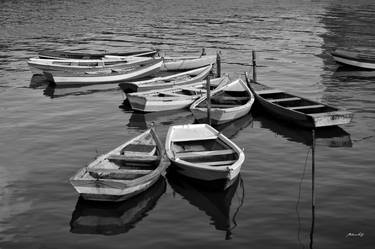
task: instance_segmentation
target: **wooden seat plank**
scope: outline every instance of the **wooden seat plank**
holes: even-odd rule
[[[227,160],[223,161],[219,161],[205,162],[199,162],[199,164],[200,164],[208,166],[213,166],[226,165],[230,165],[234,163],[235,162],[237,161],[235,160]]]
[[[263,94],[268,94],[279,93],[283,93],[283,91],[276,89],[265,89],[263,90],[255,91],[258,95]]]
[[[115,160],[127,162],[131,162],[148,163],[153,163],[157,161],[158,161],[159,157],[157,156],[153,156],[147,155],[145,152],[145,155],[134,156],[120,155],[110,155],[106,158],[111,161],[114,160]]]
[[[268,101],[272,103],[279,102],[295,101],[301,100],[301,98],[295,97],[289,97],[291,98],[287,98],[273,99],[267,99]]]
[[[153,171],[151,170],[144,170],[124,169],[116,169],[98,168],[92,169],[88,168],[87,171],[92,177],[102,179],[134,179],[136,176],[141,175],[145,175],[149,174]]]
[[[287,109],[294,110],[300,110],[307,109],[320,108],[324,107],[324,105],[318,104],[316,105],[308,105],[304,106],[292,107],[286,107]]]
[[[229,155],[235,153],[235,151],[231,149],[225,149],[223,150],[206,151],[202,151],[184,152],[176,153],[176,156],[180,158],[190,158],[200,156],[198,157],[206,156],[210,156],[225,155]]]

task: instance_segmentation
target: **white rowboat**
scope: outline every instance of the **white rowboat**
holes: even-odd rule
[[[29,67],[33,74],[43,74],[44,71],[60,71],[79,72],[102,71],[114,69],[119,69],[133,66],[151,62],[154,58],[146,57],[117,57],[113,59],[108,58],[93,60],[88,60],[70,59],[64,60],[48,59],[30,58],[27,62]]]
[[[208,181],[233,181],[238,175],[245,158],[243,151],[229,139],[212,127],[206,124],[189,124],[187,125],[178,125],[170,127],[166,138],[166,152],[168,157],[177,168],[179,173],[192,178]]]
[[[162,64],[162,60],[153,60],[153,62],[143,65],[136,65],[132,67],[128,67],[121,69],[111,69],[111,72],[89,72],[81,73],[53,72],[44,72],[44,76],[45,75],[49,81],[53,82],[57,85],[82,85],[97,84],[116,83],[129,80],[133,80],[145,77],[159,71]]]
[[[139,81],[130,81],[119,84],[120,88],[126,93],[145,91],[161,89],[165,89],[169,88],[182,86],[201,81],[209,74],[212,69],[211,63],[210,65],[203,67],[183,72],[181,72],[171,75],[163,77],[158,77],[147,80]]]
[[[202,81],[200,82],[192,83],[187,85],[174,87],[169,89],[153,91],[149,91],[130,93],[127,94],[127,99],[133,110],[141,112],[153,112],[173,110],[181,109],[189,107],[195,100],[206,94],[206,81]],[[214,89],[220,85],[225,84],[229,82],[229,78],[227,77],[222,77],[211,80],[211,85]]]
[[[245,83],[241,79],[237,79],[221,87],[215,91],[212,95],[210,99],[210,114],[211,124],[217,125],[232,121],[236,119],[240,118],[248,114],[254,102],[254,97],[252,93]],[[190,109],[194,116],[197,121],[202,122],[207,120],[207,96],[203,96],[197,100],[191,105]]]
[[[138,136],[109,152],[101,156],[84,168],[79,171],[69,180],[79,194],[85,199],[99,201],[122,201],[130,198],[144,191],[154,184],[165,170],[169,164],[165,155],[164,149],[154,130],[151,128]]]

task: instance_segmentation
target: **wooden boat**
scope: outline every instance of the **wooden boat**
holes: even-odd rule
[[[133,110],[141,112],[155,112],[162,111],[175,110],[182,109],[188,107],[197,99],[206,93],[206,84],[205,80],[200,82],[192,83],[187,85],[175,87],[163,90],[154,91],[149,91],[130,93],[127,94],[127,98]],[[213,90],[220,85],[225,84],[229,81],[229,77],[225,76],[225,77],[218,78],[211,80],[211,86]]]
[[[126,93],[145,91],[170,88],[174,87],[187,85],[192,83],[201,81],[209,74],[212,69],[212,64],[207,66],[203,67],[173,74],[168,76],[152,78],[152,79],[140,81],[130,81],[124,82],[119,84],[120,88]]]
[[[71,232],[78,234],[95,234],[112,235],[125,233],[136,227],[137,224],[150,213],[157,203],[157,202],[166,190],[166,182],[164,177],[160,177],[156,183],[144,192],[126,201],[113,203],[114,202],[101,202],[89,201],[79,198],[72,216],[70,223]]]
[[[188,70],[197,68],[202,67],[216,63],[216,55],[202,55],[198,57],[168,57],[163,57],[164,62],[161,69],[163,71],[187,70]]]
[[[115,53],[117,52],[105,53],[95,53],[73,52],[66,51],[50,50],[43,50],[38,53],[38,57],[42,59],[101,59],[107,56],[107,55],[120,56],[153,56],[159,51],[155,50],[144,50],[134,51]]]
[[[79,171],[69,180],[79,194],[85,199],[99,201],[122,201],[134,196],[146,190],[154,184],[169,165],[169,161],[167,161],[163,147],[153,128],[151,128],[138,136],[109,152],[101,156],[84,168]]]
[[[52,72],[44,72],[44,74],[48,80],[58,85],[83,85],[96,84],[117,83],[123,81],[129,80],[133,80],[145,77],[159,71],[162,64],[162,60],[154,60],[151,62],[146,64],[136,65],[132,67],[127,67],[120,69],[111,69],[110,72],[94,72],[76,73],[60,72],[56,71]]]
[[[233,230],[236,226],[236,219],[245,197],[244,192],[243,184],[241,176],[237,177],[231,186],[224,190],[217,188],[212,188],[212,186],[206,185],[193,179],[176,174],[175,171],[170,170],[167,175],[168,182],[172,189],[190,204],[206,214],[209,218],[209,224],[214,226],[216,230],[225,232],[225,238],[230,239]],[[196,217],[197,219],[201,220],[205,217]]]
[[[171,126],[168,131],[166,139],[166,152],[168,157],[177,168],[179,173],[189,177],[201,180],[215,182],[229,182],[234,180],[238,175],[245,158],[243,151],[229,139],[212,127],[206,124],[190,124],[186,125],[181,125]],[[221,184],[227,187],[228,184]]]
[[[107,58],[94,60],[86,60],[70,59],[64,60],[46,59],[32,58],[27,61],[29,67],[33,74],[43,74],[44,71],[59,71],[80,72],[101,71],[114,69],[118,68],[119,69],[128,67],[132,67],[138,65],[151,62],[154,59],[150,57],[121,57],[121,59],[116,58],[114,59]]]
[[[254,97],[252,93],[245,83],[240,79],[238,79],[231,82],[216,90],[212,95],[210,99],[210,110],[211,124],[216,125],[226,123],[242,117],[246,115],[250,110],[254,102]],[[203,96],[197,100],[191,105],[190,109],[194,116],[197,121],[201,122],[207,120],[207,96]]]
[[[216,59],[217,59],[216,55],[203,55],[199,56],[179,56],[173,57],[169,56],[159,57],[153,57],[163,59],[163,64],[161,68],[161,71],[181,71],[194,69],[210,65],[216,63]],[[117,56],[111,56],[111,58],[116,58],[116,57]],[[119,56],[121,57],[117,57],[119,60],[123,57]]]
[[[336,49],[335,51],[331,53],[335,61],[345,65],[367,69],[371,69],[375,70],[375,53],[371,53],[364,51],[349,50],[341,49]]]
[[[293,95],[277,89],[273,89],[259,84],[263,89],[255,91],[246,73],[247,82],[257,101],[263,108],[277,117],[291,123],[308,128],[314,128],[337,125],[344,124],[351,122],[353,115],[351,112],[340,110],[337,108],[315,101]]]

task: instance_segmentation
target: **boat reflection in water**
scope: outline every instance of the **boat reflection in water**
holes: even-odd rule
[[[79,198],[72,216],[70,224],[72,233],[87,234],[91,234],[114,235],[128,232],[152,210],[161,196],[166,190],[166,181],[164,177],[160,177],[160,179],[150,188],[141,194],[130,199],[119,203],[107,202],[101,202],[89,201]]]
[[[247,127],[252,123],[253,119],[252,115],[250,113],[240,118],[230,122],[215,126],[213,127],[222,133],[228,138],[232,138],[236,136],[241,130],[246,128]]]
[[[192,113],[188,110],[174,110],[172,111],[168,111],[148,113],[143,113],[133,112],[130,117],[129,122],[127,125],[129,128],[133,128],[141,130],[147,129],[152,122],[157,126],[161,125],[167,127],[180,123],[191,123],[193,119]],[[127,112],[128,110],[123,109]]]
[[[69,96],[74,96],[87,95],[95,93],[100,92],[119,91],[119,87],[115,85],[108,84],[104,84],[100,85],[101,84],[91,85],[86,85],[70,87],[68,86],[55,86],[54,84],[50,83],[45,89],[43,93],[46,96],[52,98],[57,98]]]
[[[210,218],[216,229],[221,231],[225,231],[225,239],[228,240],[232,238],[232,231],[237,226],[236,217],[242,207],[244,200],[244,189],[243,182],[240,175],[239,175],[230,187],[224,190],[216,189],[199,183],[198,181],[181,175],[176,175],[177,173],[173,170],[169,170],[167,176],[168,182],[174,191],[180,195],[191,204],[206,213]]]
[[[364,79],[371,79],[375,78],[375,70],[363,69],[353,67],[345,66],[339,66],[333,74],[332,76],[335,78],[342,78],[347,80],[348,81],[352,81],[353,78]]]
[[[313,139],[312,134],[312,130],[299,127],[291,126],[278,120],[276,121],[268,117],[261,115],[257,115],[253,121],[253,127],[265,128],[285,138],[290,141],[304,144],[311,147]],[[338,126],[333,126],[329,127],[322,127],[315,130],[315,141],[316,145],[320,146],[337,147],[352,147],[352,143],[350,135],[345,130]]]

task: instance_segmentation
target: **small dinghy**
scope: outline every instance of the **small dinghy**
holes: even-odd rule
[[[101,156],[84,168],[79,171],[69,180],[79,194],[85,199],[99,201],[123,201],[144,191],[154,184],[165,170],[170,163],[166,158],[164,149],[155,131],[151,128],[140,135],[118,147],[108,153]]]
[[[127,99],[133,110],[141,112],[156,112],[161,111],[176,110],[186,108],[190,106],[195,100],[206,94],[206,81],[194,83],[186,85],[174,87],[169,89],[153,91],[149,91],[130,93],[127,94]],[[212,90],[221,85],[225,84],[229,82],[229,77],[225,76],[225,77],[218,78],[211,80],[211,86]]]
[[[116,58],[114,59],[107,58],[94,60],[84,60],[72,59],[62,60],[48,59],[30,58],[27,62],[29,67],[33,74],[43,74],[44,71],[58,71],[81,72],[103,71],[107,70],[118,69],[129,67],[133,67],[142,64],[151,62],[154,59],[150,57],[121,57],[121,59]]]
[[[370,69],[375,70],[375,54],[374,52],[370,53],[366,51],[347,50],[343,49],[336,49],[335,51],[331,53],[335,61],[342,64],[365,69]]]
[[[309,128],[314,128],[338,125],[350,123],[353,117],[353,113],[346,111],[315,101],[293,95],[277,89],[273,89],[257,83],[255,83],[263,89],[255,90],[252,83],[250,81],[246,73],[246,80],[257,101],[265,110],[279,118],[284,120],[287,122]]]
[[[203,56],[195,57],[164,57],[164,62],[161,68],[162,71],[168,71],[185,70],[189,70],[213,64],[216,62],[216,55],[201,55]]]
[[[68,51],[48,50],[43,50],[38,53],[38,57],[41,59],[102,59],[108,55],[119,56],[153,56],[159,51],[155,50],[142,50],[136,51],[122,52],[100,53],[95,53],[73,52]]]
[[[152,79],[140,81],[136,81],[130,82],[132,81],[124,82],[119,84],[120,88],[126,93],[145,91],[161,89],[165,89],[175,87],[182,86],[196,82],[202,81],[210,72],[212,69],[212,64],[207,66],[203,67],[186,71],[173,74],[168,76],[152,78]]]
[[[120,68],[102,72],[79,72],[77,73],[56,71],[44,72],[44,74],[48,80],[59,86],[65,85],[86,85],[99,84],[118,83],[123,81],[139,79],[160,71],[160,68],[162,64],[162,59],[158,60],[154,60],[149,63],[144,63],[130,67]]]
[[[243,151],[239,147],[226,137],[210,126],[206,124],[190,124],[186,125],[178,125],[170,127],[166,138],[166,152],[168,157],[177,168],[178,172],[189,177],[201,180],[215,182],[226,182],[233,181],[238,175],[245,158]],[[229,186],[227,183],[222,186]]]
[[[210,112],[211,122],[213,125],[217,125],[232,121],[236,119],[240,118],[246,115],[250,110],[254,102],[254,97],[252,93],[248,87],[241,79],[237,79],[221,87],[214,92],[212,94],[209,105],[210,107]],[[195,118],[198,122],[202,122],[207,120],[207,96],[203,96],[197,100],[191,105],[190,109],[193,114]]]

